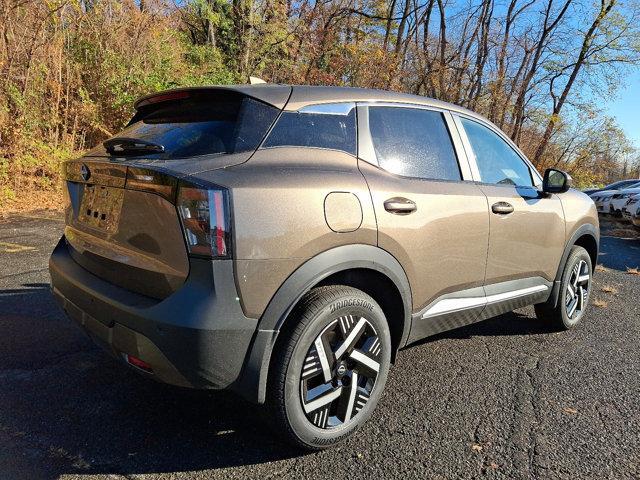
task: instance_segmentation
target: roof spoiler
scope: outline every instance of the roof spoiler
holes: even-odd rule
[[[292,90],[291,86],[285,85],[269,84],[256,77],[251,77],[255,83],[248,85],[211,86],[197,87],[188,87],[168,90],[144,96],[137,100],[134,104],[135,109],[138,110],[142,107],[160,102],[187,98],[194,94],[215,91],[226,91],[239,93],[251,97],[280,109],[284,108],[288,100]]]

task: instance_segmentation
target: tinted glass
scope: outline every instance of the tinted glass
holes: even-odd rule
[[[512,147],[499,136],[488,128],[474,121],[463,118],[461,120],[473,149],[482,182],[486,183],[525,186],[533,186],[532,176],[528,166]]]
[[[423,109],[392,107],[369,107],[369,124],[374,148],[380,166],[389,172],[404,176],[428,179],[460,180],[461,176],[453,145],[442,114],[438,112]]]
[[[263,147],[273,147],[292,146],[321,148],[339,150],[356,155],[356,117],[355,108],[351,108],[348,114],[318,113],[284,112],[280,117],[265,142]]]
[[[134,117],[131,124],[116,136],[143,140],[164,146],[164,153],[138,153],[151,158],[181,158],[209,154],[236,153],[256,149],[278,114],[278,109],[248,97],[234,94],[203,95],[178,101],[164,102],[148,106]]]

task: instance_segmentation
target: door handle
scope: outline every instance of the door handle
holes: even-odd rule
[[[491,208],[493,213],[498,214],[504,215],[512,213],[514,210],[514,208],[510,203],[501,201],[501,202],[494,203]]]
[[[417,210],[417,206],[413,201],[403,197],[395,197],[389,199],[384,202],[384,206],[385,210],[391,213],[403,215],[409,214]]]

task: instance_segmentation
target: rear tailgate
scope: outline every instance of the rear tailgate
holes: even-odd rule
[[[120,133],[95,148],[83,158],[65,164],[66,191],[68,195],[65,236],[74,260],[88,271],[109,282],[135,292],[159,299],[165,298],[180,287],[188,276],[189,268],[187,248],[180,219],[175,205],[178,182],[199,172],[227,167],[247,161],[259,145],[280,111],[290,92],[290,87],[273,87],[265,88],[201,88],[165,92],[144,98],[136,104],[137,112],[127,127]]]
[[[74,260],[90,272],[114,284],[154,298],[164,298],[180,287],[188,275],[189,264],[180,222],[174,204],[160,194],[124,189],[128,166],[85,160],[67,162],[67,180],[66,184],[69,200],[65,213],[66,217],[65,236]]]

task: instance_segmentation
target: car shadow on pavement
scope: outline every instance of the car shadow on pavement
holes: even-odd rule
[[[16,289],[0,291],[0,445],[0,470],[3,478],[25,478],[56,479],[65,474],[116,474],[124,475],[194,471],[263,463],[298,456],[302,453],[277,441],[260,417],[261,409],[228,393],[195,391],[160,384],[140,376],[101,351],[57,308],[47,284],[30,284]]]
[[[419,341],[412,345],[418,345],[437,341],[443,339],[468,339],[473,337],[494,336],[504,336],[527,335],[549,334],[554,332],[553,328],[544,322],[537,319],[533,314],[533,310],[530,306],[531,312],[526,315],[518,311],[506,313],[498,316],[462,327],[435,335]]]

